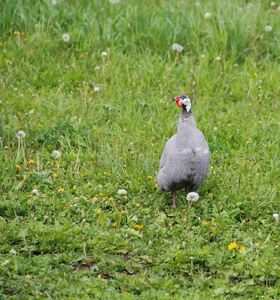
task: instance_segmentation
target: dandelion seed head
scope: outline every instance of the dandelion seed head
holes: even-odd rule
[[[53,151],[53,155],[51,155],[55,158],[59,158],[61,155],[61,153],[59,151],[55,150]]]
[[[62,37],[62,39],[66,42],[70,41],[70,36],[67,34],[63,34]]]
[[[40,193],[39,193],[38,189],[33,189],[32,192],[32,194],[38,197]]]
[[[272,31],[272,26],[269,25],[265,27],[265,31],[268,32]]]
[[[100,90],[100,88],[98,87],[94,87],[94,91],[97,92],[101,91]]]
[[[188,193],[186,197],[187,201],[190,201],[195,202],[199,199],[199,195],[195,192],[191,192],[189,193]]]
[[[277,221],[279,220],[279,214],[275,213],[273,215],[274,220]]]
[[[215,60],[215,61],[220,62],[221,61],[221,57],[218,56]]]
[[[106,52],[102,52],[101,54],[101,58],[104,59],[105,59],[105,57],[109,54]]]
[[[276,3],[275,2],[271,2],[270,5],[273,9],[274,8],[276,7]]]
[[[25,137],[26,135],[27,134],[23,131],[21,130],[16,134],[18,135],[16,135],[18,139],[21,139]]]
[[[100,71],[100,67],[98,66],[96,66],[95,69],[96,72],[99,72]]]
[[[176,43],[172,45],[172,50],[179,52],[182,52],[184,48],[180,45]]]
[[[119,189],[117,193],[120,195],[126,195],[127,193],[128,192],[124,189]]]
[[[212,15],[210,15],[212,14],[208,12],[207,13],[206,12],[204,16],[206,19],[210,19]]]

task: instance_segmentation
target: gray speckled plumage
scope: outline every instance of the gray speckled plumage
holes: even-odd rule
[[[173,207],[176,207],[175,200],[175,191],[185,188],[186,193],[197,190],[206,176],[209,168],[210,160],[210,153],[208,145],[203,134],[197,127],[193,116],[186,109],[183,105],[183,110],[178,123],[177,133],[169,139],[165,145],[160,161],[160,169],[157,176],[157,183],[161,190],[174,193]]]

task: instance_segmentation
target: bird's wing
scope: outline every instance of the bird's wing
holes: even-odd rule
[[[166,143],[160,160],[160,169],[162,169],[166,163],[169,154],[170,155],[173,151],[174,153],[175,145],[176,134],[172,136]]]

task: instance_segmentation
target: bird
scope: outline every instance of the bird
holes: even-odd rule
[[[176,208],[176,191],[178,190],[185,189],[186,194],[197,191],[207,174],[209,169],[210,159],[210,151],[206,140],[202,132],[197,128],[194,117],[191,110],[191,99],[188,97],[189,93],[187,92],[173,98],[173,99],[182,110],[177,127],[177,133],[170,138],[166,143],[163,150],[160,161],[159,171],[157,175],[157,183],[159,188],[163,191],[172,193],[172,208]]]

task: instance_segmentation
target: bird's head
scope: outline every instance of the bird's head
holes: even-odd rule
[[[190,93],[186,92],[180,96],[177,96],[172,99],[175,101],[176,101],[177,106],[181,108],[185,107],[188,112],[192,111],[191,110],[191,100],[188,96],[188,94]]]

